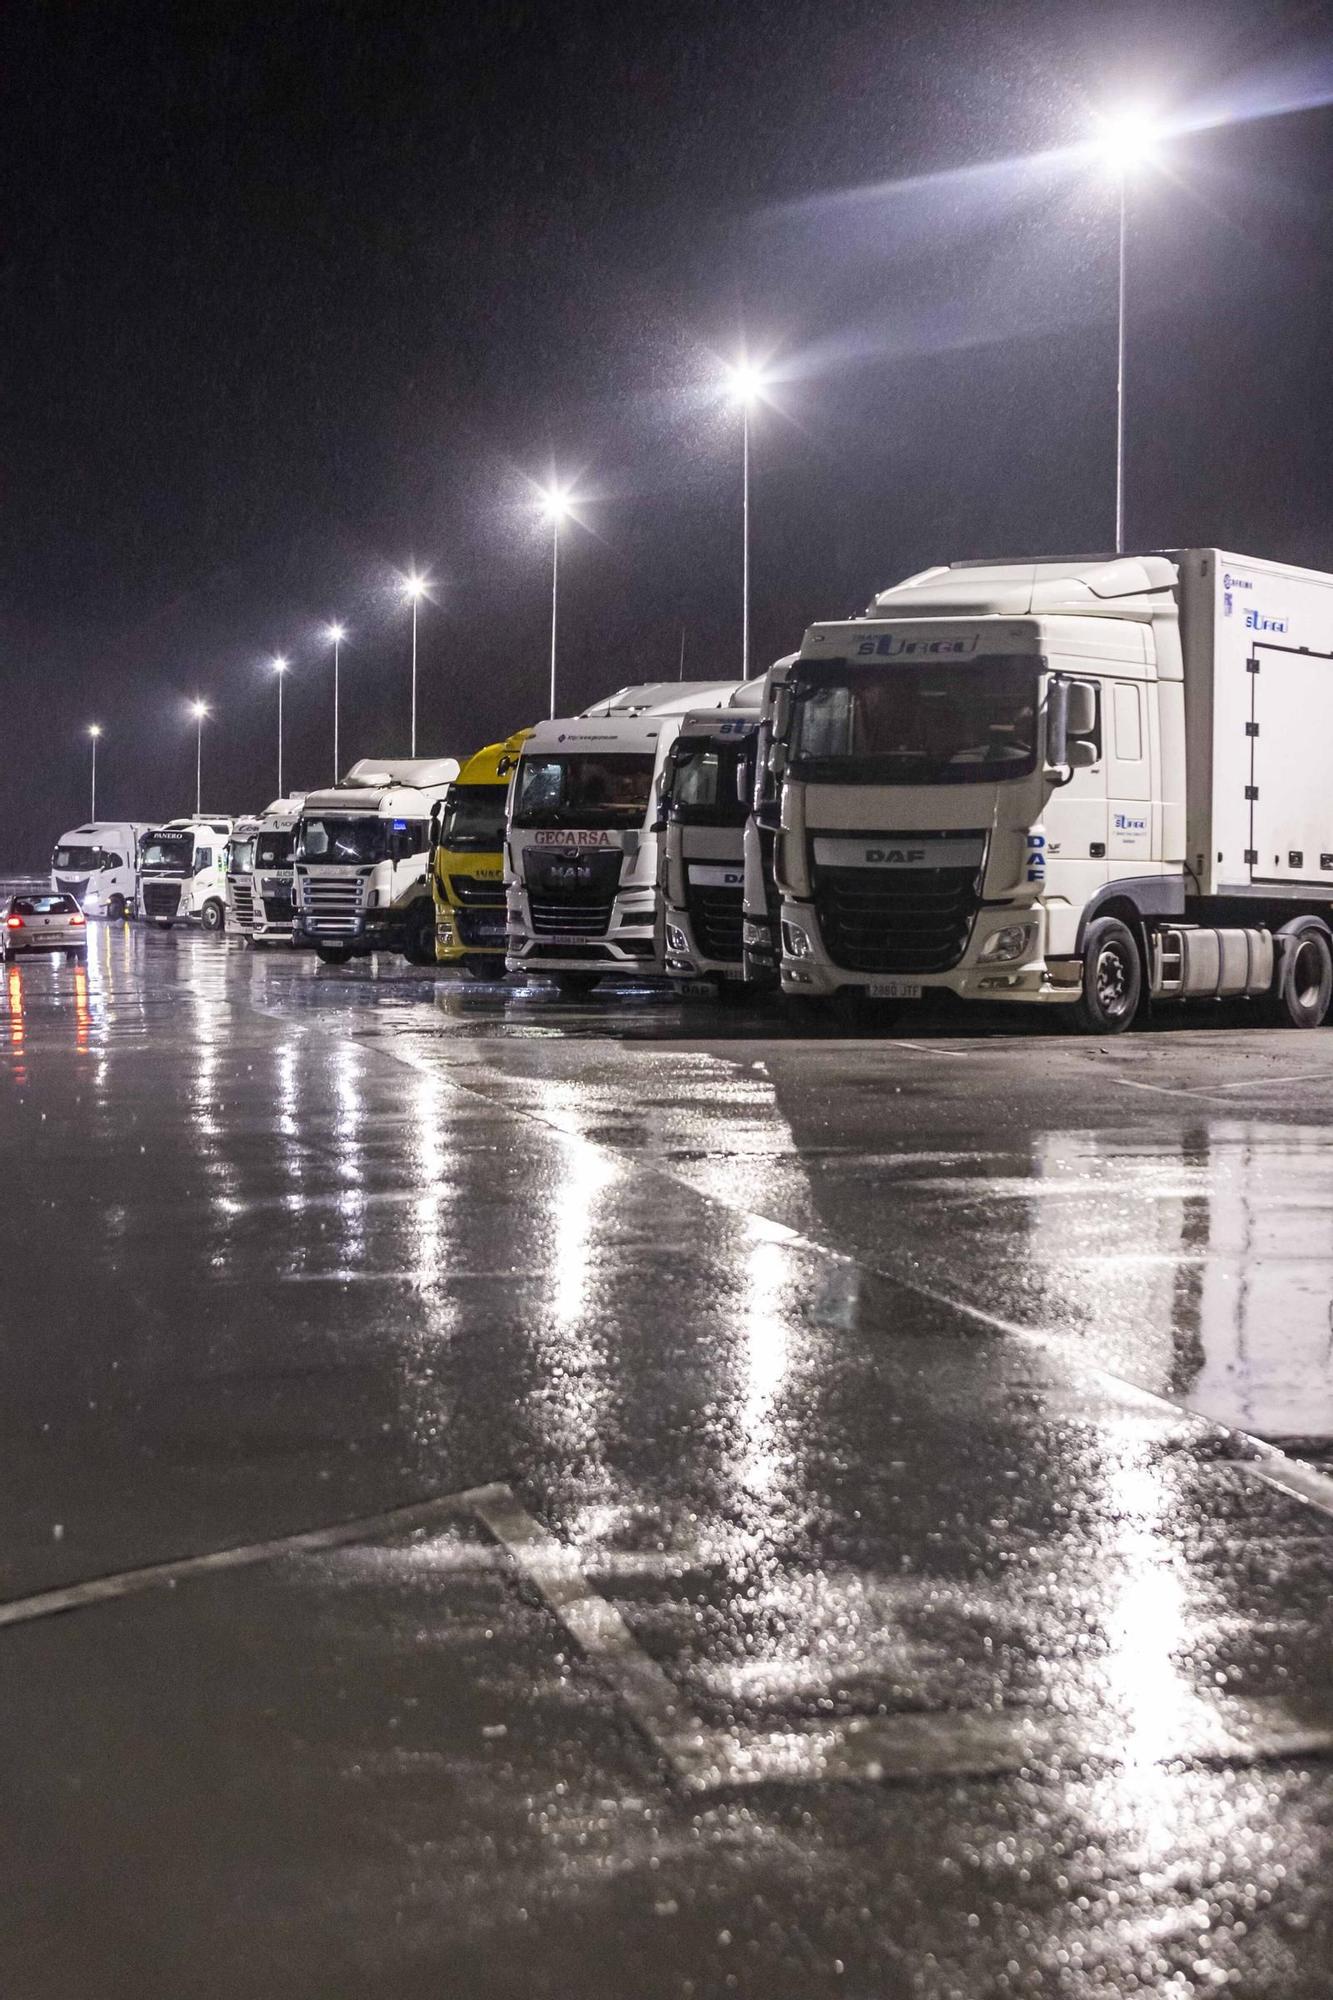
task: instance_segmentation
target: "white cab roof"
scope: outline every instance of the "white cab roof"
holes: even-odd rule
[[[676,715],[697,709],[752,705],[747,698],[747,690],[758,690],[763,683],[759,680],[747,682],[668,682],[627,686],[590,705],[579,713],[586,718],[619,714]],[[753,705],[758,706],[758,693],[753,696]]]

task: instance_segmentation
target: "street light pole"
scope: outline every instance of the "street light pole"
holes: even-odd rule
[[[421,598],[426,594],[427,578],[414,572],[408,574],[404,580],[404,592],[411,604],[412,613],[411,632],[411,698],[410,755],[415,759],[417,744],[418,635],[418,605]]]
[[[555,718],[556,710],[557,635],[558,605],[558,568],[560,515],[553,511],[552,516],[552,589],[551,612],[550,669],[549,716]]]
[[[277,795],[280,799],[284,794],[283,790],[284,680],[289,663],[284,656],[277,656],[273,662],[273,669],[277,680],[278,694],[277,717]]]
[[[340,645],[346,634],[345,628],[339,623],[333,623],[328,629],[328,636],[333,644],[333,770],[335,786],[337,782],[340,766],[339,733],[339,687]]]
[[[89,726],[88,733],[91,740],[91,760],[90,821],[95,823],[96,817],[97,750],[98,741],[101,733],[100,725],[94,724]]]
[[[201,777],[202,761],[202,724],[209,712],[207,705],[202,699],[196,699],[191,705],[191,710],[196,722],[196,817],[202,813],[201,799],[202,795]]]
[[[750,642],[750,425],[751,399],[748,395],[742,403],[743,435],[742,467],[743,475],[742,518],[743,534],[742,567],[742,680],[749,680],[751,651]]]
[[[1127,215],[1127,170],[1122,160],[1119,173],[1116,412],[1115,517],[1114,553],[1120,556],[1124,546],[1125,430],[1126,289]]]

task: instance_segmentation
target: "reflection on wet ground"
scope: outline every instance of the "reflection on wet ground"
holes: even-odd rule
[[[0,1072],[6,1269],[25,1272],[0,1353],[5,1597],[503,1480],[577,1562],[578,1588],[622,1614],[628,1649],[599,1658],[472,1518],[13,1628],[10,1779],[0,1847],[12,1907],[0,1954],[12,1992],[557,1995],[1209,1993],[1309,2000],[1329,1994],[1333,1519],[1218,1423],[1320,1452],[1333,1431],[1329,1342],[1330,1192],[1324,1158],[1333,1040],[1218,1025],[1101,1044],[1020,1031],[814,1037],[773,1010],[729,1010],[644,989],[569,1004],[377,965],[325,970],[295,955],[99,929],[87,964],[7,967]],[[706,1797],[680,1795],[622,1695],[649,1662],[727,1752]]]

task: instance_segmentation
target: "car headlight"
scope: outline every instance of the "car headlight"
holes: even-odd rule
[[[785,920],[782,923],[783,948],[788,956],[795,959],[808,959],[814,955],[812,942],[808,934],[801,926]]]
[[[1020,960],[1027,956],[1036,939],[1038,926],[1034,921],[1001,928],[990,935],[983,944],[979,956],[982,962],[1010,962]]]

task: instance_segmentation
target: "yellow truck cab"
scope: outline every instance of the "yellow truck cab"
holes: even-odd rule
[[[506,808],[510,777],[530,730],[522,729],[503,741],[489,744],[465,761],[451,787],[435,828],[431,878],[436,917],[436,962],[461,966],[472,978],[497,979],[504,977],[507,923],[504,875]]]

